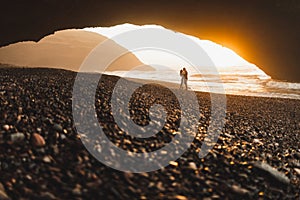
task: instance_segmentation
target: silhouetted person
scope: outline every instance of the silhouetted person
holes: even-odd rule
[[[181,82],[180,88],[184,87],[182,86],[185,85],[185,89],[187,90],[188,86],[187,88],[188,73],[186,69],[187,68],[182,68],[184,69],[180,70]]]
[[[180,73],[181,81],[180,88],[180,90],[183,84],[183,75],[182,74],[183,70],[181,68]]]

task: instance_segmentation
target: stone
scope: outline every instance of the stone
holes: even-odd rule
[[[195,163],[194,162],[190,162],[189,165],[190,168],[194,170],[197,170],[198,169]]]
[[[0,199],[3,200],[9,200],[10,199],[6,193],[3,185],[2,184],[1,182],[0,185]]]
[[[53,127],[53,129],[59,132],[62,132],[63,130],[62,126],[58,124],[54,124]]]
[[[178,163],[174,161],[170,161],[169,164],[176,167],[178,166]]]
[[[296,168],[294,168],[295,172],[300,176],[300,169]]]
[[[51,163],[51,157],[49,156],[44,156],[43,161],[46,163]]]
[[[36,147],[41,147],[45,146],[46,143],[44,139],[40,134],[34,133],[32,136],[31,140],[33,145]]]
[[[166,190],[165,189],[162,182],[160,181],[159,181],[156,186],[158,190],[162,191]]]
[[[10,129],[10,126],[6,124],[4,126],[3,124],[3,128],[6,132],[7,131]]]
[[[54,193],[49,192],[45,192],[41,194],[41,198],[45,199],[54,200],[58,198],[53,194]]]
[[[25,136],[23,133],[13,133],[15,134],[11,134],[10,136],[10,140],[13,144],[14,143],[20,142],[24,140]]]
[[[300,160],[300,153],[299,152],[295,152],[297,153],[294,153],[294,156],[295,158]]]
[[[291,183],[290,182],[289,178],[283,173],[278,171],[278,170],[274,168],[268,164],[264,162],[255,162],[253,165],[255,168],[261,171],[263,176],[267,176],[273,178],[273,180],[275,180],[280,183],[287,184]]]
[[[185,196],[181,195],[178,195],[174,196],[174,199],[181,200],[187,200],[189,199]]]
[[[78,196],[82,194],[81,189],[78,187],[77,187],[72,190],[72,194],[77,195],[78,195]]]
[[[255,140],[254,138],[253,143],[256,143],[262,145],[264,144],[260,141],[262,140],[256,139]]]
[[[249,194],[249,190],[243,188],[237,185],[232,185],[231,187],[232,191],[238,194],[243,195]]]

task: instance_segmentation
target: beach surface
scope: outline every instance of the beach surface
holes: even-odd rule
[[[72,114],[72,94],[76,73],[64,70],[40,68],[7,68],[0,69],[0,195],[0,199],[140,199],[237,199],[299,199],[300,175],[300,100],[275,98],[253,97],[227,95],[226,121],[218,140],[208,155],[202,158],[198,156],[210,122],[211,104],[209,93],[196,92],[199,106],[199,127],[196,136],[189,147],[181,157],[170,162],[168,166],[155,171],[139,173],[123,172],[111,168],[100,162],[89,153],[83,144],[85,133],[77,133]],[[149,121],[149,108],[156,103],[163,105],[167,113],[167,119],[162,130],[154,136],[143,140],[135,138],[122,131],[114,121],[110,105],[111,95],[119,77],[106,75],[101,78],[95,98],[95,106],[98,120],[108,138],[118,147],[128,151],[144,153],[156,150],[166,145],[173,139],[180,122],[180,105],[167,87],[149,84],[138,89],[130,100],[129,107],[133,121],[140,125],[147,125]],[[127,85],[123,85],[123,93],[127,92]],[[90,80],[98,77],[90,73]],[[169,87],[178,88],[175,84]],[[143,96],[147,92],[147,97]]]

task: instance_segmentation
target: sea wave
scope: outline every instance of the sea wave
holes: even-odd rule
[[[296,83],[288,82],[280,81],[270,80],[272,81],[268,81],[267,84],[268,87],[277,88],[286,89],[299,90],[300,92],[300,83]]]
[[[300,83],[295,83],[280,81],[275,80],[268,76],[261,73],[254,73],[244,74],[233,72],[235,73],[208,74],[190,74],[188,84],[190,89],[197,91],[220,93],[221,92],[226,94],[241,95],[249,96],[270,97],[300,99]],[[149,72],[133,71],[115,71],[113,72],[107,72],[107,74],[120,76],[123,77],[143,79],[163,81],[168,82],[180,84],[180,79],[179,75],[177,71],[153,71]]]

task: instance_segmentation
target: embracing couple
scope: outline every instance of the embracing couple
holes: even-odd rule
[[[188,77],[188,73],[186,69],[187,68],[184,68],[180,70],[181,81],[180,90],[183,86],[184,84],[185,86],[186,91],[188,89],[187,84]]]

